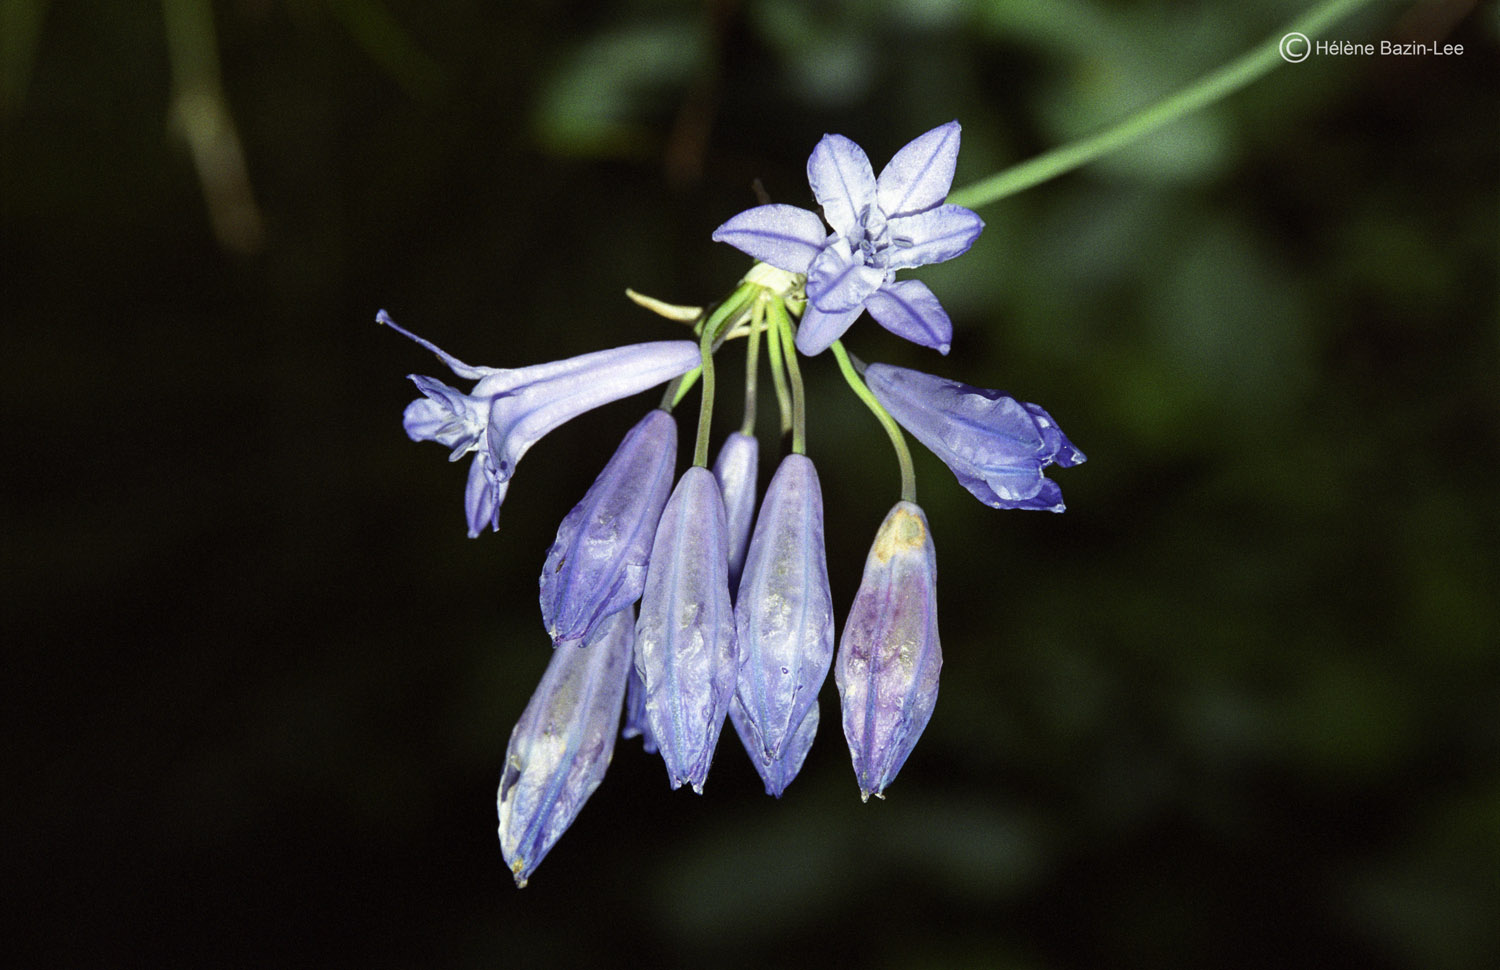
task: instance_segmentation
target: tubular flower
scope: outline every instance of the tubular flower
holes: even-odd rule
[[[769,793],[778,796],[795,776],[817,727],[816,699],[832,661],[834,642],[833,610],[826,565],[822,502],[818,478],[812,462],[805,455],[791,454],[784,458],[768,488],[757,521],[734,609],[740,654],[733,722]]]
[[[540,579],[540,600],[544,623],[555,645],[574,640],[581,645],[602,620],[641,598],[652,541],[672,486],[676,457],[676,424],[668,412],[655,409],[633,427],[578,505],[566,516],[549,551]]]
[[[842,701],[844,730],[862,796],[879,795],[898,773],[924,729],[935,706],[942,660],[936,620],[935,554],[924,512],[913,503],[901,501],[887,514],[867,557],[863,577],[844,628],[834,675]]]
[[[511,733],[497,799],[501,849],[519,887],[523,887],[538,864],[575,819],[587,799],[599,785],[611,760],[629,670],[633,633],[633,617],[627,608],[603,623],[586,649],[556,649],[537,689]]]
[[[731,590],[737,589],[747,550],[754,515],[758,467],[758,441],[754,436],[735,431],[727,437],[714,463],[713,472],[719,484],[725,507],[729,542],[729,583]]]
[[[1042,473],[1047,466],[1072,467],[1087,459],[1075,448],[1049,414],[1038,405],[1021,402],[997,390],[982,389],[913,370],[878,363],[867,366],[864,377],[871,391],[894,418],[948,465],[963,486],[985,504],[995,508],[1065,511],[1060,488]]]
[[[972,210],[944,202],[953,181],[961,129],[956,120],[925,133],[901,148],[877,177],[861,146],[841,135],[826,134],[808,158],[808,181],[833,233],[825,233],[822,220],[811,211],[784,204],[763,205],[740,213],[720,226],[712,237],[782,270],[805,275],[807,303],[795,343],[806,356],[819,353],[838,340],[866,308],[881,326],[905,339],[948,353],[953,325],[934,294],[918,280],[895,281],[895,271],[945,261],[966,252],[981,232],[984,224]]]
[[[728,550],[726,518],[718,483],[706,468],[695,466],[685,471],[664,511],[654,539],[636,630],[635,664],[644,684],[646,721],[664,759],[672,789],[688,782],[700,795],[735,686],[737,671],[736,635],[727,578]]]
[[[477,536],[486,525],[497,530],[499,510],[516,464],[528,449],[550,431],[589,410],[639,392],[687,372],[700,363],[699,347],[692,341],[657,341],[590,353],[559,361],[515,369],[470,366],[396,325],[383,310],[376,319],[434,352],[457,376],[478,382],[467,395],[428,376],[411,375],[424,397],[407,406],[402,423],[413,441],[433,440],[451,449],[450,461],[475,453],[464,497],[470,537]]]

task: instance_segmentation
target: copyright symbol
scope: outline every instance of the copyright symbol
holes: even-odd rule
[[[1307,59],[1311,52],[1311,46],[1308,36],[1299,32],[1291,32],[1282,37],[1279,44],[1279,51],[1282,58],[1289,63],[1299,63]]]

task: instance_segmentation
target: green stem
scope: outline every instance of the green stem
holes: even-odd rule
[[[781,298],[773,296],[770,300],[769,311],[773,319],[775,334],[771,336],[772,340],[779,339],[785,354],[784,358],[791,390],[792,422],[792,453],[805,455],[805,427],[806,423],[804,390],[795,346],[791,320]]]
[[[740,320],[758,288],[751,284],[743,283],[706,319],[694,325],[693,332],[700,335],[706,332],[727,330],[726,320],[732,324]],[[701,365],[671,381],[667,386],[660,407],[670,412],[678,405],[701,377]],[[723,336],[717,336],[713,347],[715,351],[722,342]]]
[[[792,411],[791,402],[787,382],[781,342],[769,333],[767,343],[774,387],[780,414],[780,432],[784,437],[792,427],[791,415]]]
[[[1139,139],[1158,128],[1225,97],[1265,75],[1284,62],[1279,45],[1288,33],[1316,34],[1372,0],[1326,0],[1253,49],[1188,86],[1099,134],[1058,147],[951,193],[946,202],[971,208],[987,205],[1079,167]]]
[[[757,404],[758,362],[761,328],[752,323],[748,338],[747,348],[744,416],[740,430],[743,435],[753,436],[756,417]]]
[[[708,467],[708,451],[715,382],[713,358],[713,328],[705,325],[700,342],[702,392],[700,400],[700,408],[694,456],[694,465],[701,467]]]
[[[840,341],[835,340],[830,347],[846,380],[859,398],[867,405],[885,430],[896,452],[901,476],[901,497],[903,501],[915,503],[915,480],[911,456],[900,427],[879,402],[856,371]]]

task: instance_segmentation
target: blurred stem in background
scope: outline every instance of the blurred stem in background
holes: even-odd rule
[[[245,254],[259,249],[263,236],[262,218],[252,194],[243,150],[223,93],[212,8],[207,0],[162,0],[172,81],[170,117],[175,128],[186,140],[202,187],[215,237],[227,249]]]
[[[1371,0],[1326,0],[1241,57],[1212,72],[1190,86],[1133,115],[1100,134],[1067,144],[950,193],[947,202],[970,208],[986,205],[1044,182],[1086,164],[1139,139],[1161,127],[1232,94],[1286,62],[1280,45],[1292,33],[1314,36]]]

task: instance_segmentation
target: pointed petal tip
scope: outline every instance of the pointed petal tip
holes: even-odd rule
[[[388,313],[384,309],[380,309],[377,313],[375,318],[377,325],[395,325]]]

